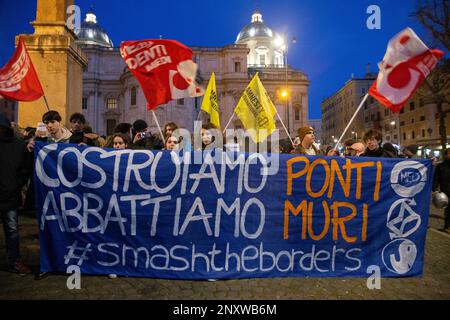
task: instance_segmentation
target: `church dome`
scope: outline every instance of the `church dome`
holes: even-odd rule
[[[82,24],[80,29],[75,32],[78,38],[78,43],[85,45],[95,45],[99,46],[112,48],[113,46],[112,41],[104,30],[97,22],[96,16],[91,9],[86,15],[86,19]]]
[[[274,33],[268,26],[263,23],[262,16],[260,12],[256,10],[252,16],[252,22],[244,27],[239,33],[237,37],[236,42],[237,43],[257,37],[265,37],[270,38],[274,37]]]

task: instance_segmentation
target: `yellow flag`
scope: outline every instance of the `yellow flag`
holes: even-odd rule
[[[245,90],[234,111],[240,119],[244,126],[255,143],[258,143],[265,140],[276,128],[274,117],[277,111],[275,107],[260,80],[257,73],[253,78]]]
[[[201,110],[207,112],[210,116],[210,122],[218,128],[220,129],[220,122],[218,106],[218,102],[216,90],[215,75],[213,71],[210,79],[205,93],[202,101]]]

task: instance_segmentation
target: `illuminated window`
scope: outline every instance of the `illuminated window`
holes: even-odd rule
[[[107,109],[116,109],[117,107],[117,100],[114,98],[108,98],[107,101]]]

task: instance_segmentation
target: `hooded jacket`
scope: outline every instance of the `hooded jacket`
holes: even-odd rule
[[[27,182],[31,175],[30,164],[33,161],[32,154],[27,151],[25,141],[14,136],[14,130],[11,128],[10,123],[4,116],[0,114],[0,171],[0,211],[5,211],[19,208],[22,202],[21,189]]]

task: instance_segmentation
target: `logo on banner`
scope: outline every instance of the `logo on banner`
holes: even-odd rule
[[[411,241],[407,239],[398,239],[391,242],[383,249],[382,254],[382,258],[385,265],[389,270],[398,274],[404,274],[408,272],[413,266],[417,256],[417,249],[415,244]]]
[[[421,219],[420,215],[415,212],[411,207],[416,205],[415,199],[399,199],[392,205],[388,213],[387,224],[388,229],[391,231],[390,235],[391,239],[398,238],[403,238],[408,236],[415,232],[419,227],[421,223]]]
[[[416,161],[402,161],[394,166],[392,170],[390,179],[392,188],[402,198],[394,202],[391,206],[388,212],[386,225],[389,230],[389,235],[392,241],[383,248],[382,255],[382,260],[387,269],[398,274],[404,274],[411,270],[417,257],[417,248],[414,242],[405,238],[418,230],[421,224],[421,216],[411,208],[417,205],[416,201],[411,198],[423,190],[427,181],[427,167]]]
[[[415,161],[404,161],[395,165],[391,173],[391,185],[393,189],[399,196],[404,197],[412,197],[418,193],[422,191],[426,184],[427,178],[427,168],[419,162]]]

